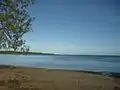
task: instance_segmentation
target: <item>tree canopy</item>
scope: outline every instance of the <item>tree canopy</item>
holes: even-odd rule
[[[0,0],[0,49],[14,49],[15,51],[19,49],[19,50],[23,49],[24,46],[25,48],[25,42],[27,41],[23,40],[23,35],[32,30],[31,26],[32,26],[31,22],[35,19],[31,17],[30,16],[28,12],[28,6],[34,4],[35,2],[35,0]]]

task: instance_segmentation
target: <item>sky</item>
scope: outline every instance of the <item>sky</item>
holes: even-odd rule
[[[35,19],[32,23],[32,27],[33,31],[25,35],[24,37],[27,41],[27,45],[29,45],[31,51],[42,52],[47,52],[61,54],[91,54],[89,55],[98,54],[119,54],[120,56],[120,0],[36,0],[36,1],[35,5],[30,6],[29,10],[29,14],[33,17],[35,17]]]

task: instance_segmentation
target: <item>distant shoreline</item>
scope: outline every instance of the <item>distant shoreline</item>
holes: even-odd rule
[[[37,52],[27,52],[13,51],[0,51],[0,54],[4,54],[17,55],[49,55],[62,56],[97,56],[110,57],[120,57],[120,55],[89,55],[85,54],[87,55],[81,54],[82,55],[76,54],[57,54],[51,53]]]
[[[14,51],[0,51],[0,54],[11,54],[15,55],[13,54],[22,55],[55,55],[53,53],[49,53],[37,52],[26,52]]]

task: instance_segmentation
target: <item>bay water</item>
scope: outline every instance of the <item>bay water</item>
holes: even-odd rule
[[[40,68],[55,69],[59,69],[76,70],[93,71],[102,72],[111,72],[120,73],[120,56],[112,56],[96,55],[5,55],[1,54],[0,57],[0,65],[11,65],[18,66],[31,67]]]

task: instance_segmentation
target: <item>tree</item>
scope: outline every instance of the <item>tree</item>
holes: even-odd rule
[[[26,46],[21,47],[21,51],[24,52],[29,52],[29,46],[24,45]]]
[[[25,40],[22,39],[23,35],[32,30],[31,25],[32,25],[31,23],[34,19],[35,18],[31,18],[27,10],[29,5],[31,5],[35,3],[35,0],[0,0],[0,49],[14,49],[15,52],[18,48],[20,50],[21,47],[25,46]]]

